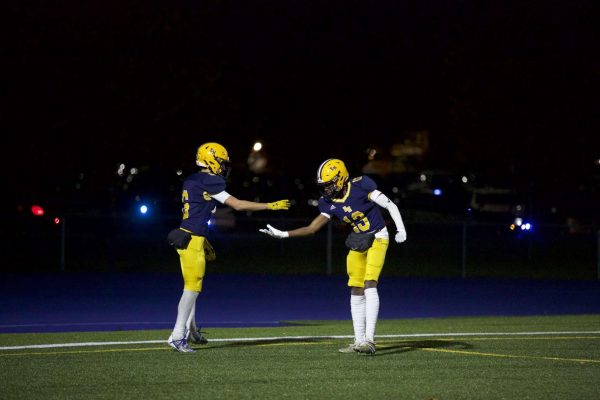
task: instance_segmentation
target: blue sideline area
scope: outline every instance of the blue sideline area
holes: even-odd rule
[[[182,288],[182,280],[179,274],[140,273],[120,274],[99,273],[95,274],[0,274],[0,333],[98,331],[153,329],[171,329],[175,321],[177,305]],[[381,319],[465,316],[507,316],[589,314],[600,314],[600,281],[527,281],[517,280],[384,278],[379,285]],[[285,325],[285,321],[304,320],[350,320],[349,293],[344,276],[290,276],[222,275],[209,273],[205,279],[204,289],[197,303],[198,322],[204,327],[240,327]]]

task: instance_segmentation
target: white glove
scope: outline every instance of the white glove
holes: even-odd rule
[[[289,237],[289,233],[287,231],[283,231],[279,230],[268,224],[267,225],[267,229],[260,229],[259,231],[275,238],[281,239]]]
[[[397,243],[401,243],[407,240],[407,235],[405,230],[400,230],[402,231],[398,231],[395,236],[395,240]]]

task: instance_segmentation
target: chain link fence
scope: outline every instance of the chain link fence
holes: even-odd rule
[[[565,225],[539,225],[529,232],[511,231],[506,225],[460,221],[436,223],[408,219],[405,223],[408,234],[408,241],[400,245],[393,242],[393,224],[389,224],[392,240],[388,249],[383,275],[415,277],[475,277],[553,279],[600,279],[600,233],[571,234]],[[166,233],[180,223],[177,215],[172,217],[97,215],[70,215],[62,217],[60,223],[42,223],[34,219],[7,222],[6,227],[18,227],[3,231],[2,270],[6,272],[27,271],[58,271],[70,272],[103,271],[113,272],[134,271],[179,271],[178,255],[166,242]],[[349,228],[335,220],[312,237],[277,240],[257,232],[268,223],[285,230],[307,225],[311,219],[278,217],[273,214],[263,217],[232,213],[214,221],[210,229],[209,239],[217,251],[217,260],[208,264],[208,271],[222,273],[283,274],[345,274],[345,259],[347,251],[343,244]]]

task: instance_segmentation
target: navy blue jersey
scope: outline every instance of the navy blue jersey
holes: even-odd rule
[[[355,233],[362,233],[379,231],[385,227],[385,223],[380,210],[376,203],[370,201],[368,195],[377,188],[376,183],[366,175],[352,179],[348,184],[347,191],[344,198],[328,200],[321,196],[318,202],[319,212],[334,216],[343,221],[351,225]]]
[[[226,186],[226,182],[222,176],[203,172],[199,172],[191,175],[184,180],[182,191],[183,215],[180,227],[191,232],[195,235],[206,236],[208,228],[208,222],[218,202],[210,197],[225,190]]]

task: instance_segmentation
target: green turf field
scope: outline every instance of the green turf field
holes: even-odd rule
[[[198,351],[192,354],[177,354],[164,343],[170,332],[164,330],[105,332],[24,334],[0,334],[0,399],[7,399],[309,399],[523,399],[600,399],[600,315],[551,317],[500,317],[382,320],[378,326],[378,352],[372,356],[338,353],[337,349],[350,343],[351,321],[299,321],[287,326],[272,328],[206,328],[209,345],[195,347]]]

